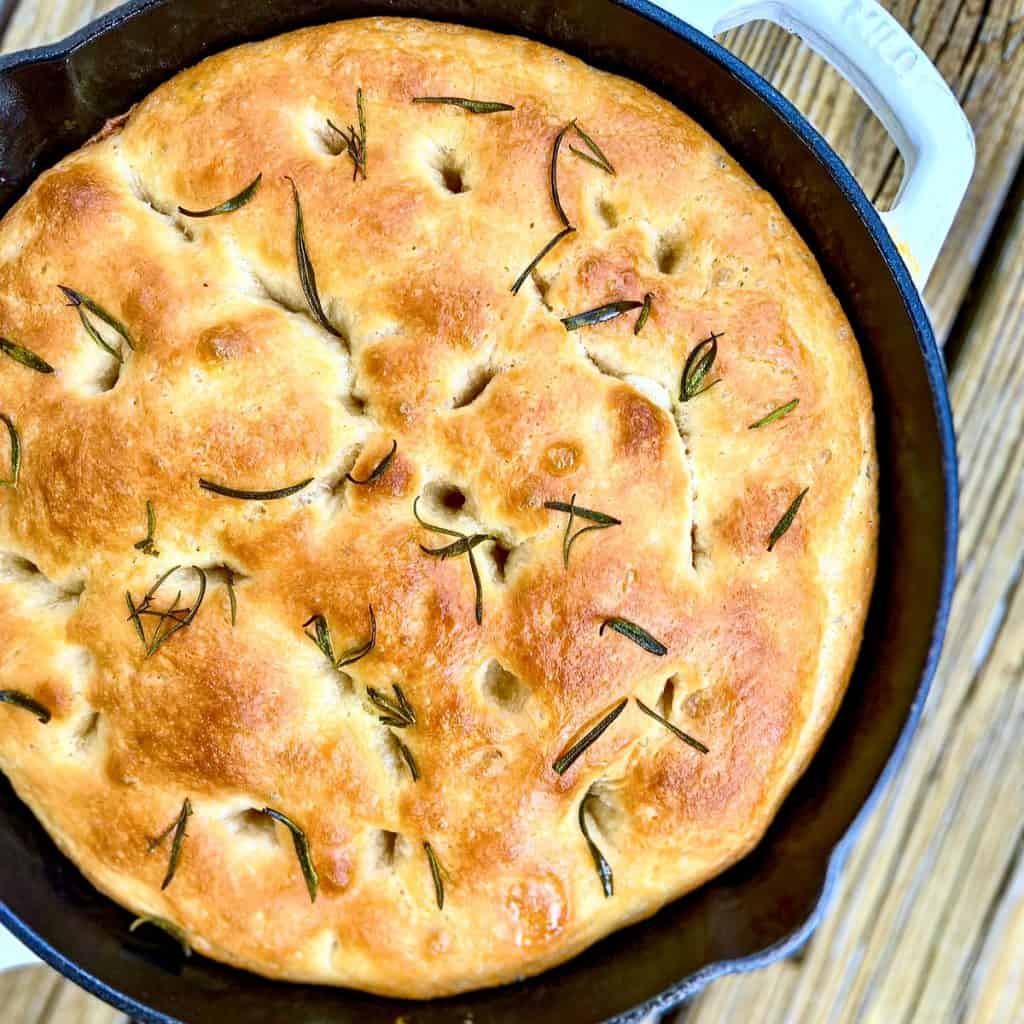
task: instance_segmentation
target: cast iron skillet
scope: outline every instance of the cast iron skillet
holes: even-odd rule
[[[940,356],[916,290],[878,216],[841,162],[794,108],[755,74],[708,38],[641,0],[293,0],[136,0],[64,43],[0,63],[0,214],[38,174],[176,71],[229,45],[332,19],[371,14],[413,14],[529,35],[650,86],[696,118],[778,199],[819,258],[861,341],[875,397],[881,470],[881,531],[877,581],[863,647],[849,691],[820,751],[758,848],[733,869],[645,922],[610,936],[574,961],[527,982],[428,1004],[402,1003],[346,991],[272,983],[197,957],[185,961],[126,937],[130,915],[90,888],[0,777],[0,921],[64,975],[145,1023],[390,1024],[403,1013],[412,1024],[471,1021],[475,1024],[586,1024],[611,1018],[623,1023],[669,1008],[716,976],[767,964],[795,951],[815,929],[855,836],[882,784],[900,764],[921,710],[937,660],[953,585],[957,526],[957,481],[953,431]]]

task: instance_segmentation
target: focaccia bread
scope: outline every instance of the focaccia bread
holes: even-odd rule
[[[270,976],[422,998],[503,982],[543,970],[704,882],[752,849],[820,742],[845,687],[860,641],[874,571],[877,513],[872,399],[856,341],[816,262],[777,206],[699,126],[648,90],[535,43],[450,25],[389,18],[323,26],[231,50],[175,77],[92,143],[41,176],[0,227],[0,647],[0,766],[59,845],[97,887],[134,913],[173,924],[197,952]]]

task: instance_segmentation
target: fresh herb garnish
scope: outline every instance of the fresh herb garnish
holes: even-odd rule
[[[502,102],[481,101],[457,97],[415,97],[412,102],[418,104],[439,104],[456,106],[475,114],[487,114],[515,110],[514,106]]]
[[[150,843],[150,851],[156,849],[170,833],[174,832],[167,871],[161,886],[161,890],[166,890],[176,874],[186,833],[188,818],[192,815],[193,811],[190,800],[186,796],[178,816],[165,831]]]
[[[378,711],[383,712],[378,716],[383,725],[398,728],[407,728],[416,724],[415,713],[398,684],[391,684],[395,695],[394,699],[388,697],[373,687],[367,687],[367,697]]]
[[[346,474],[346,479],[352,483],[360,486],[369,484],[384,475],[387,471],[396,454],[398,445],[397,440],[393,440],[392,446],[390,450],[377,464],[371,472],[365,479],[359,480],[355,478],[349,473]]]
[[[236,626],[237,618],[237,599],[234,585],[235,581],[235,574],[229,567],[226,571],[225,585],[227,589],[230,609],[230,619],[232,627]]]
[[[120,335],[129,349],[135,350],[133,339],[123,323],[88,297],[73,289],[60,284],[60,289],[69,300],[68,305],[77,309],[82,324],[91,340],[119,362],[124,361],[121,353],[110,345],[102,336],[86,314],[87,311],[105,323]]]
[[[667,652],[667,647],[661,643],[639,626],[622,618],[610,618],[603,621],[599,630],[599,635],[603,635],[607,627],[631,640],[647,652],[663,657]]]
[[[156,525],[156,521],[155,512],[151,501],[146,500],[147,533],[146,537],[134,544],[135,549],[140,551],[147,555],[154,557],[159,557],[159,552],[154,545],[154,537]]]
[[[749,425],[748,429],[758,429],[784,417],[794,410],[799,405],[799,398],[795,398],[790,401],[778,407],[759,420]]]
[[[366,167],[366,150],[367,134],[364,99],[362,89],[358,88],[356,97],[358,122],[358,131],[351,123],[346,130],[339,129],[329,118],[327,123],[345,142],[347,152],[353,163],[353,182],[360,174],[365,181],[367,176]]]
[[[592,728],[555,760],[552,766],[553,770],[559,775],[563,775],[588,748],[598,740],[623,711],[628,703],[628,699],[624,698]]]
[[[442,873],[443,869],[431,845],[428,841],[424,841],[423,846],[428,860],[437,903],[439,909],[443,909],[444,901],[444,889]]]
[[[565,228],[572,227],[561,201],[558,183],[558,160],[561,147],[567,133],[573,126],[574,122],[570,122],[570,124],[561,129],[554,142],[550,164],[550,187],[552,199],[557,213]]]
[[[680,402],[687,402],[713,387],[718,381],[717,379],[706,385],[704,381],[714,365],[718,351],[718,341],[723,335],[712,332],[709,336],[698,343],[691,352],[685,365],[681,381]]]
[[[599,877],[605,897],[610,898],[614,892],[613,872],[610,865],[591,837],[586,822],[586,806],[591,799],[595,798],[591,787],[584,796],[580,803],[578,815],[580,829],[586,841]]]
[[[374,609],[369,605],[370,637],[366,643],[343,654],[337,658],[335,654],[331,632],[326,617],[318,613],[302,624],[306,634],[326,656],[336,670],[355,663],[370,653],[375,646],[377,631]],[[312,633],[308,631],[310,626],[314,627]]]
[[[315,902],[318,890],[319,878],[311,855],[309,843],[305,832],[294,822],[281,812],[269,807],[264,807],[261,813],[282,824],[291,832],[294,847],[311,901]]]
[[[28,368],[44,374],[50,374],[54,372],[54,368],[47,362],[30,350],[4,337],[0,337],[0,353],[5,355]]]
[[[809,489],[805,488],[794,499],[770,534],[767,550],[771,552],[780,539],[787,533],[791,526]]]
[[[634,329],[634,335],[639,335],[646,324],[649,318],[651,311],[654,297],[652,293],[648,292],[644,297],[642,310],[637,319]]]
[[[262,180],[262,171],[252,182],[236,195],[213,207],[202,211],[189,210],[179,206],[178,210],[181,215],[193,218],[206,218],[235,212],[250,202],[258,190]]]
[[[199,589],[195,603],[190,607],[177,608],[181,595],[179,590],[170,608],[163,610],[152,609],[152,600],[165,581],[181,567],[176,565],[162,575],[146,594],[140,604],[136,605],[129,590],[126,594],[126,600],[130,613],[129,619],[134,623],[138,635],[146,648],[145,658],[149,658],[154,654],[178,631],[190,625],[201,607],[207,589],[207,576],[204,570],[196,566],[191,567],[199,576]],[[153,630],[151,637],[147,640],[142,622],[142,616],[151,616],[158,620]]]
[[[642,702],[639,698],[635,698],[637,704],[643,712],[663,725],[678,738],[703,754],[709,753],[709,748],[701,742],[680,729],[657,712]]]
[[[630,311],[644,307],[644,302],[632,300],[620,300],[562,319],[562,323],[567,331],[574,331],[585,327],[594,326],[617,318]]]
[[[512,294],[518,294],[522,287],[533,271],[542,261],[562,240],[576,231],[576,227],[566,227],[553,237],[530,263],[517,279],[512,288]]]
[[[237,489],[218,484],[201,478],[199,482],[200,488],[221,496],[245,500],[275,500],[289,497],[299,492],[312,483],[315,478],[308,478],[296,484],[276,490],[262,491],[245,490]]]
[[[485,535],[468,536],[457,531],[431,524],[425,521],[419,516],[418,507],[419,496],[416,497],[413,507],[414,517],[421,526],[433,532],[458,538],[456,542],[445,547],[437,549],[429,549],[420,544],[422,552],[444,560],[457,555],[467,554],[469,561],[476,594],[475,607],[475,618],[478,625],[482,624],[483,609],[482,596],[482,584],[473,549],[480,543],[491,538]]]
[[[573,494],[570,503],[551,501],[545,502],[544,507],[551,510],[567,513],[569,517],[563,540],[563,560],[565,568],[568,568],[571,548],[577,539],[585,533],[597,530],[601,530],[621,524],[621,520],[608,515],[575,505],[576,494]],[[576,516],[589,521],[594,525],[582,528],[573,536],[572,530]]]
[[[0,418],[6,426],[10,441],[10,476],[6,479],[0,481],[0,487],[16,487],[19,481],[21,464],[21,444],[19,435],[12,418],[5,413],[0,413]]]
[[[51,719],[51,712],[44,706],[37,701],[22,692],[14,690],[0,690],[0,704],[6,704],[17,707],[36,715],[40,723],[47,724]]]
[[[417,765],[412,753],[405,743],[393,732],[391,734],[393,740],[397,746],[402,757],[412,777],[413,781],[418,781],[420,777]]]
[[[617,175],[615,169],[611,163],[594,140],[586,133],[574,119],[572,126],[590,151],[589,155],[570,144],[570,149],[575,155],[613,176]]]
[[[293,179],[288,177],[292,190],[296,216],[295,229],[295,250],[301,286],[310,312],[315,320],[322,328],[335,337],[342,338],[341,334],[329,320],[323,308],[319,294],[314,266],[309,255],[305,234],[303,213],[298,189]]]
[[[179,943],[185,957],[190,957],[192,951],[183,930],[173,923],[164,918],[155,916],[140,916],[133,921],[129,928],[130,932],[134,933],[136,929],[144,925],[156,927]]]

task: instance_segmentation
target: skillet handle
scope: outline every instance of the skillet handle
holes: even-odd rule
[[[957,100],[933,64],[902,26],[874,0],[658,0],[661,6],[710,36],[750,21],[764,18],[800,36],[851,83],[892,136],[904,159],[906,171],[892,210],[879,214],[921,290],[925,285],[962,201],[974,169],[975,151],[973,131]]]
[[[0,924],[0,972],[19,967],[29,966],[38,962],[35,956],[5,928]]]

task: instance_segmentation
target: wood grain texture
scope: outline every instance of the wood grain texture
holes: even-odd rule
[[[688,1024],[963,1022],[986,1024],[1024,1022],[1024,605],[1024,299],[1024,180],[1019,173],[1024,145],[1024,0],[894,0],[887,5],[931,55],[964,104],[978,137],[978,174],[925,296],[941,337],[948,337],[964,486],[960,581],[943,662],[908,761],[876,809],[852,855],[835,904],[801,956],[756,974],[721,980],[678,1016]],[[752,25],[730,33],[724,41],[796,102],[831,141],[871,195],[884,205],[896,193],[901,165],[894,148],[854,92],[794,38],[770,26]],[[0,1020],[14,1024],[122,1024],[123,1018],[40,967],[0,977]],[[114,5],[105,0],[21,0],[4,39],[5,50],[37,44],[63,35]]]

